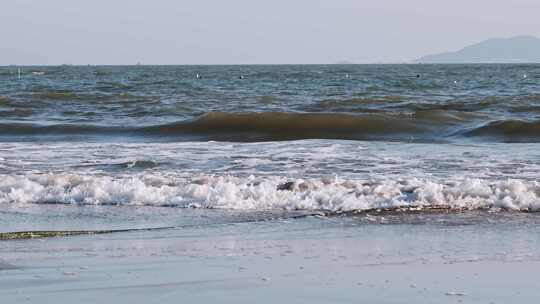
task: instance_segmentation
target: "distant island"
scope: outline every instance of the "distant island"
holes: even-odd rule
[[[341,65],[350,65],[357,64],[353,61],[346,60],[342,60],[337,62],[334,64]]]
[[[533,36],[518,36],[516,37],[501,39],[490,39],[464,48],[458,51],[424,56],[415,61],[419,63],[540,63],[540,39]]]

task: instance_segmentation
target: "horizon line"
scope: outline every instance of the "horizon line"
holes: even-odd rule
[[[0,68],[19,67],[60,67],[64,66],[83,67],[120,67],[125,66],[125,67],[148,66],[300,66],[335,65],[501,65],[540,64],[540,62],[508,62],[504,61],[498,62],[422,62],[413,61],[409,62],[383,62],[361,63],[356,63],[352,62],[348,63],[249,63],[245,64],[231,63],[232,64],[221,63],[213,64],[215,63],[189,64],[144,64],[140,63],[132,64],[13,64],[5,65],[0,64]]]

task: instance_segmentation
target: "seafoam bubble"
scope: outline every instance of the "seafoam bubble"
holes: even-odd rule
[[[0,204],[44,204],[137,205],[168,206],[221,209],[260,210],[276,209],[289,210],[305,210],[342,211],[365,210],[407,207],[443,207],[451,209],[471,209],[498,208],[521,211],[540,210],[540,186],[537,181],[509,180],[493,182],[481,179],[465,179],[458,181],[447,181],[443,184],[436,180],[414,179],[396,181],[388,180],[383,182],[354,180],[326,179],[291,179],[281,176],[261,177],[251,176],[247,177],[202,175],[192,177],[166,176],[154,174],[123,176],[103,176],[68,174],[31,174],[27,175],[0,175]]]

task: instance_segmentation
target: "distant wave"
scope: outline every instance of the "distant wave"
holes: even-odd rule
[[[438,100],[411,100],[410,97],[398,95],[390,95],[378,97],[355,98],[345,99],[341,98],[324,100],[297,106],[299,107],[294,108],[300,111],[313,112],[335,112],[339,111],[344,112],[358,113],[383,112],[391,111],[411,113],[419,111],[440,111],[463,112],[474,113],[479,116],[487,116],[491,113],[503,113],[506,111],[513,113],[528,113],[532,111],[540,112],[540,94],[525,94],[506,96],[503,95],[487,96],[479,98],[461,97],[454,97],[450,99],[442,101]]]
[[[263,110],[270,103],[282,108],[278,112],[295,113],[376,113],[382,114],[389,113],[413,113],[421,111],[440,111],[467,112],[485,116],[495,113],[527,113],[540,111],[540,94],[531,94],[506,96],[496,95],[479,98],[461,97],[444,100],[413,100],[405,95],[386,95],[375,97],[364,97],[342,98],[315,100],[308,102],[284,104],[279,95],[267,95],[255,96],[249,103],[258,102]],[[30,92],[25,92],[9,95],[0,95],[0,107],[7,105],[12,108],[26,107],[41,108],[46,107],[46,112],[51,105],[59,102],[73,105],[72,114],[79,115],[89,111],[99,113],[102,109],[95,107],[102,104],[115,105],[114,110],[118,111],[118,115],[128,117],[132,116],[132,110],[152,104],[158,106],[152,110],[158,110],[167,115],[174,115],[176,107],[170,108],[169,100],[163,105],[163,96],[139,92],[129,92],[129,90],[88,91],[43,89]],[[182,115],[192,115],[200,111],[199,103],[190,101],[186,102],[182,101],[174,102],[177,107],[182,107]],[[198,88],[191,88],[182,92],[193,98]],[[233,101],[241,110],[243,101]],[[151,116],[153,112],[149,111],[147,115]],[[214,108],[219,111],[219,106]]]
[[[79,135],[94,134],[111,134],[124,132],[128,132],[131,128],[115,127],[111,127],[91,125],[62,124],[48,125],[44,125],[24,123],[4,123],[0,125],[0,135],[5,136],[10,136],[31,135],[35,136],[44,135],[74,135],[81,134]]]
[[[0,95],[0,105],[4,103],[7,103],[12,101],[9,97]]]
[[[102,102],[121,103],[127,101],[145,102],[150,101],[156,101],[160,98],[150,95],[139,95],[126,92],[115,92],[111,93],[95,92],[83,92],[68,90],[63,91],[47,90],[35,91],[21,97],[24,100],[29,99],[32,101],[47,101],[52,102],[56,101],[60,102],[75,102],[79,103],[94,102]],[[16,108],[20,103],[18,104],[13,104]],[[0,100],[1,102],[1,95]]]
[[[75,92],[71,91],[45,91],[43,92],[36,92],[32,93],[32,98],[35,99],[40,99],[59,100],[67,100],[80,99],[78,98],[82,97]]]

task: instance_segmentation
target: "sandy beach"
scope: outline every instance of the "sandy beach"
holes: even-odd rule
[[[365,223],[365,218],[327,218],[309,217],[300,219],[217,225],[143,232],[132,232],[93,236],[78,236],[1,242],[0,303],[54,303],[70,301],[81,303],[254,303],[399,303],[535,303],[540,285],[535,278],[540,268],[538,228],[532,225],[523,225],[523,221],[536,222],[535,215],[506,217],[500,214],[484,224],[472,223],[470,215],[454,215],[447,217],[441,215],[431,219],[430,223],[422,223],[413,217],[409,223],[380,224],[381,218],[375,218],[376,224]]]

